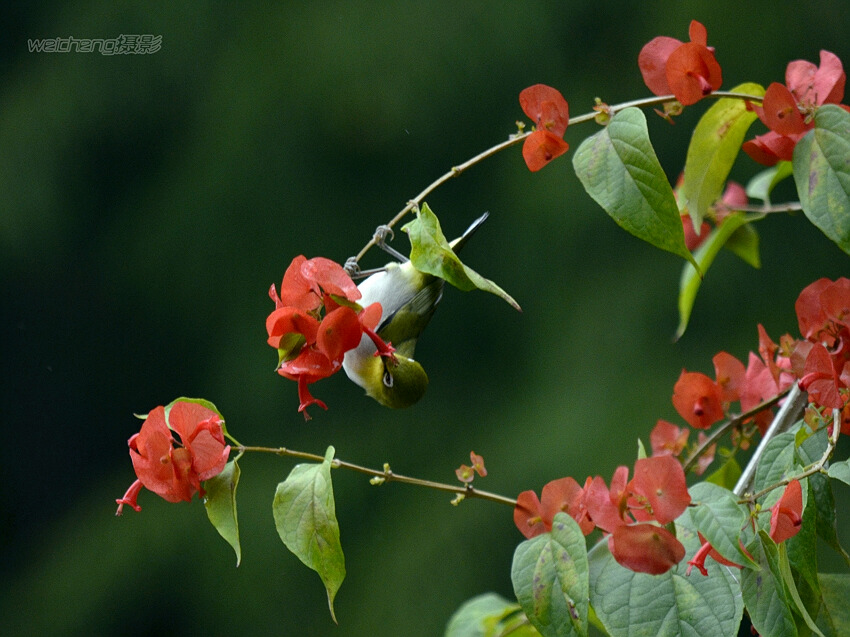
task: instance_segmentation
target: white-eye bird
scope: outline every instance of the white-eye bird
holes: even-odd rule
[[[377,349],[370,337],[364,334],[359,345],[345,354],[342,367],[351,380],[365,389],[367,394],[389,408],[401,408],[411,406],[421,399],[427,389],[428,377],[420,363],[413,359],[417,339],[431,319],[442,296],[445,282],[438,277],[416,270],[410,261],[399,255],[405,262],[390,262],[378,272],[365,279],[358,287],[362,295],[358,302],[363,308],[378,301],[382,308],[381,318],[375,331],[381,339],[395,348],[393,357],[375,356]],[[489,213],[485,213],[470,225],[463,235],[449,243],[454,252],[458,253],[475,231],[486,219]]]

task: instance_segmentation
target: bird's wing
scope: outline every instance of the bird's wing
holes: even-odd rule
[[[431,319],[439,302],[442,298],[444,283],[443,279],[435,278],[415,294],[409,301],[398,308],[393,314],[384,317],[382,322],[377,331],[378,335],[386,342],[391,342],[398,353],[412,359],[418,337]]]

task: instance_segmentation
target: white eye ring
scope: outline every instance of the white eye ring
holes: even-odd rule
[[[383,384],[388,388],[392,388],[394,381],[393,377],[388,370],[384,372],[383,379]]]

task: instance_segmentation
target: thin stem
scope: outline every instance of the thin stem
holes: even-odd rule
[[[442,483],[393,473],[387,464],[380,470],[373,469],[335,458],[332,462],[332,466],[351,470],[371,476],[379,481],[374,484],[381,484],[387,482],[399,482],[456,494],[469,498],[477,498],[497,502],[515,507],[517,500],[497,494],[476,489],[470,484],[464,486]],[[324,457],[316,454],[294,450],[282,447],[275,448],[255,446],[240,446],[235,449],[239,454],[247,452],[269,453],[285,457],[291,457],[319,462],[324,462]]]
[[[718,428],[700,444],[695,449],[682,466],[686,473],[709,448],[727,433],[755,415],[766,409],[770,408],[788,394],[789,390],[785,390],[774,397],[730,419]]]
[[[391,229],[396,225],[410,212],[418,207],[428,195],[444,183],[460,175],[469,168],[491,156],[522,141],[534,131],[528,131],[513,134],[506,140],[478,154],[461,164],[454,166],[412,199],[385,225]],[[677,100],[674,95],[666,95],[639,99],[621,103],[613,106],[608,106],[608,112],[612,115],[621,110],[632,107],[647,107]],[[761,103],[762,97],[741,93],[726,91],[716,91],[706,96],[706,98],[731,98],[757,102]],[[377,242],[377,232],[357,254],[346,262],[346,268],[356,269],[358,263]],[[575,125],[595,119],[599,113],[595,110],[570,119],[570,125]]]
[[[823,471],[826,463],[831,457],[837,444],[839,436],[841,432],[841,423],[840,410],[834,408],[833,413],[833,429],[828,440],[827,447],[821,458],[804,469],[801,473],[787,477],[780,481],[763,489],[760,491],[746,498],[744,502],[753,503],[774,489],[784,486],[795,480],[801,480],[815,474]]]

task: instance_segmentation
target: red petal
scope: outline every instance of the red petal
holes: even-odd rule
[[[542,490],[541,499],[541,512],[545,527],[550,530],[555,514],[562,511],[573,517],[579,524],[585,536],[593,530],[593,524],[587,517],[587,512],[582,505],[584,492],[581,486],[570,476],[547,483]]]
[[[318,329],[316,347],[321,352],[330,360],[342,360],[345,352],[358,346],[362,336],[362,328],[357,315],[352,308],[341,306],[325,316]]]
[[[691,41],[702,46],[707,46],[707,31],[705,26],[696,20],[692,20],[689,26],[689,37]]]
[[[692,426],[699,429],[705,429],[723,418],[724,413],[722,407],[719,387],[708,377],[701,373],[683,371],[675,385],[672,400],[674,406],[680,415]]]
[[[266,319],[266,328],[269,336],[267,341],[270,346],[278,348],[283,337],[291,333],[304,334],[307,345],[315,343],[320,323],[312,316],[293,306],[284,306],[273,311]]]
[[[794,97],[786,86],[775,82],[770,84],[764,95],[762,111],[757,112],[765,125],[773,131],[784,136],[802,134],[812,127],[812,124],[807,125]]]
[[[547,164],[553,159],[563,154],[569,149],[569,145],[561,138],[547,130],[543,129],[538,129],[526,138],[522,150],[522,155],[530,171],[535,172],[539,170]]]
[[[609,538],[609,548],[616,561],[623,566],[635,572],[654,574],[661,574],[666,572],[682,560],[685,555],[684,546],[670,532],[663,528],[649,523],[640,523],[634,525],[622,526],[616,529]]]
[[[541,506],[540,502],[537,496],[533,491],[529,490],[519,494],[513,515],[515,524],[521,533],[527,538],[531,538],[546,532],[542,519]]]
[[[805,338],[813,341],[818,340],[819,332],[825,328],[827,320],[821,301],[821,293],[832,284],[832,280],[822,277],[802,290],[795,303],[795,309],[798,319],[800,332]]]
[[[302,275],[301,268],[306,261],[306,257],[299,255],[292,260],[284,275],[281,287],[279,304],[275,307],[288,306],[297,308],[305,312],[309,312],[321,306],[321,298],[313,291],[311,283]]]
[[[520,105],[526,115],[530,118],[538,129],[546,129],[558,136],[562,137],[567,127],[569,119],[568,103],[558,90],[543,84],[536,84],[521,91],[519,98]]]
[[[687,106],[695,103],[714,90],[718,89],[722,83],[722,73],[719,65],[711,52],[704,46],[692,42],[683,44],[670,54],[665,69],[667,83],[678,101]]]
[[[301,266],[301,273],[305,279],[318,285],[324,293],[331,294],[344,297],[351,301],[355,301],[360,298],[361,294],[356,285],[342,266],[332,260],[322,257],[316,257],[304,262]]]
[[[798,480],[793,480],[787,486],[781,498],[771,509],[772,513],[771,517],[770,536],[776,543],[780,543],[794,536],[799,532],[802,522],[802,495],[801,486]]]
[[[685,447],[689,434],[689,430],[678,427],[664,420],[658,420],[650,435],[650,440],[653,456],[664,455],[669,455],[678,456]]]
[[[716,383],[720,390],[721,396],[721,401],[725,403],[734,402],[740,400],[740,394],[745,378],[746,370],[742,362],[727,352],[723,351],[715,355],[712,360],[714,365],[716,377]]]
[[[642,48],[638,58],[638,64],[645,83],[652,93],[659,96],[668,95],[673,92],[668,83],[666,73],[666,63],[673,51],[683,44],[680,40],[664,36],[660,36],[653,39]]]
[[[684,472],[678,460],[668,455],[640,459],[635,462],[634,476],[630,484],[633,492],[646,498],[650,503],[654,517],[660,524],[666,524],[673,521],[683,513],[692,500],[688,491]]]

